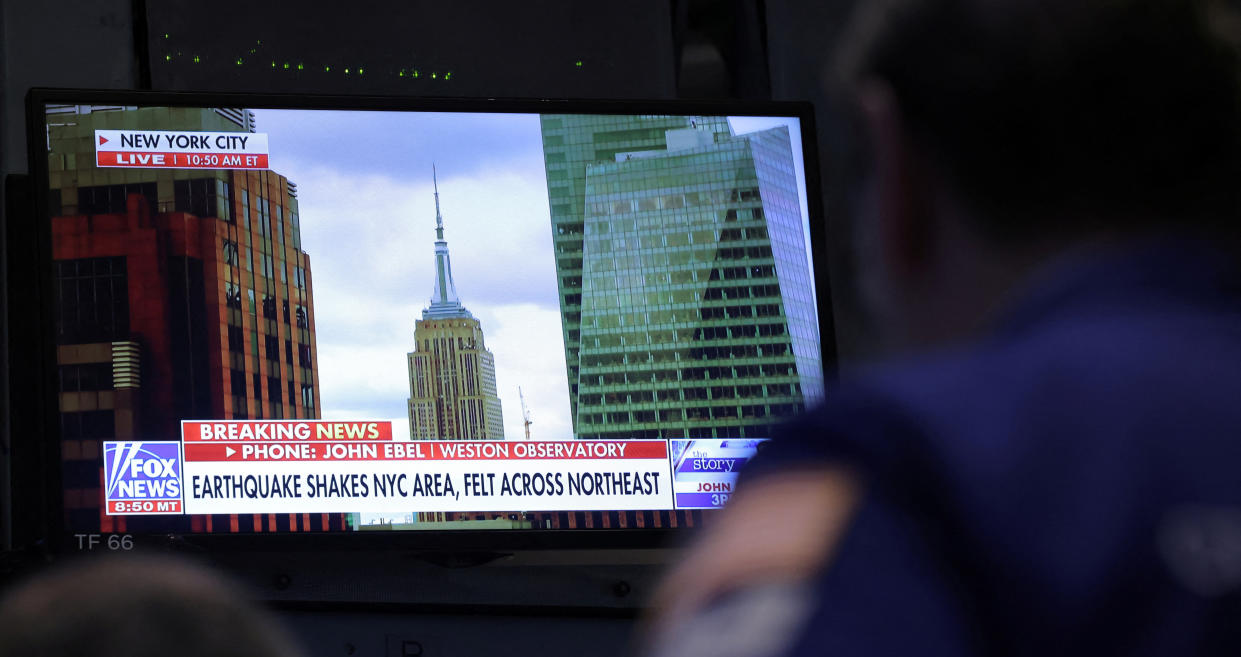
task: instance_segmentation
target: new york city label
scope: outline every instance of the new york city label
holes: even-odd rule
[[[95,130],[96,166],[111,168],[179,168],[202,169],[268,169],[268,137],[267,133],[135,130]]]

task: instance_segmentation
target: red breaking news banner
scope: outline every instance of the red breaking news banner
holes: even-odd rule
[[[393,440],[391,422],[381,421],[366,422],[295,420],[290,421],[273,420],[263,421],[182,421],[182,439],[184,443],[245,441],[258,442],[345,441],[389,441]]]

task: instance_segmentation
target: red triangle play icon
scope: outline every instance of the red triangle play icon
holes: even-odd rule
[[[103,145],[109,141],[108,139],[102,136],[99,136],[99,145]]]

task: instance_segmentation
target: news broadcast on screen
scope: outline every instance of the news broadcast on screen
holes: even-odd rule
[[[63,509],[69,532],[206,533],[480,530],[650,529],[695,526],[728,501],[740,472],[780,423],[823,397],[824,368],[799,116],[730,116],[618,113],[575,114],[46,103],[48,219]]]

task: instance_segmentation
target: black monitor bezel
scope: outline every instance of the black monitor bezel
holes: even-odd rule
[[[424,98],[385,96],[358,96],[33,88],[27,96],[27,133],[30,177],[34,207],[34,225],[9,232],[33,241],[34,245],[9,242],[10,272],[36,270],[38,308],[9,308],[11,316],[38,323],[40,371],[19,373],[10,380],[37,381],[43,390],[34,423],[43,442],[38,473],[27,471],[26,485],[38,486],[45,498],[40,501],[50,517],[28,539],[39,540],[54,552],[82,549],[81,541],[69,533],[64,521],[59,422],[55,401],[57,392],[51,296],[51,222],[48,213],[48,161],[40,148],[46,128],[45,107],[48,103],[294,109],[500,113],[617,114],[667,114],[745,116],[791,116],[799,119],[820,333],[820,345],[825,379],[833,378],[837,360],[827,255],[827,242],[813,106],[804,101],[590,100],[488,98]],[[628,528],[624,529],[501,530],[433,530],[377,532],[332,532],[136,535],[139,547],[216,551],[296,551],[325,549],[477,552],[555,549],[633,549],[663,547],[684,537],[686,528]]]

